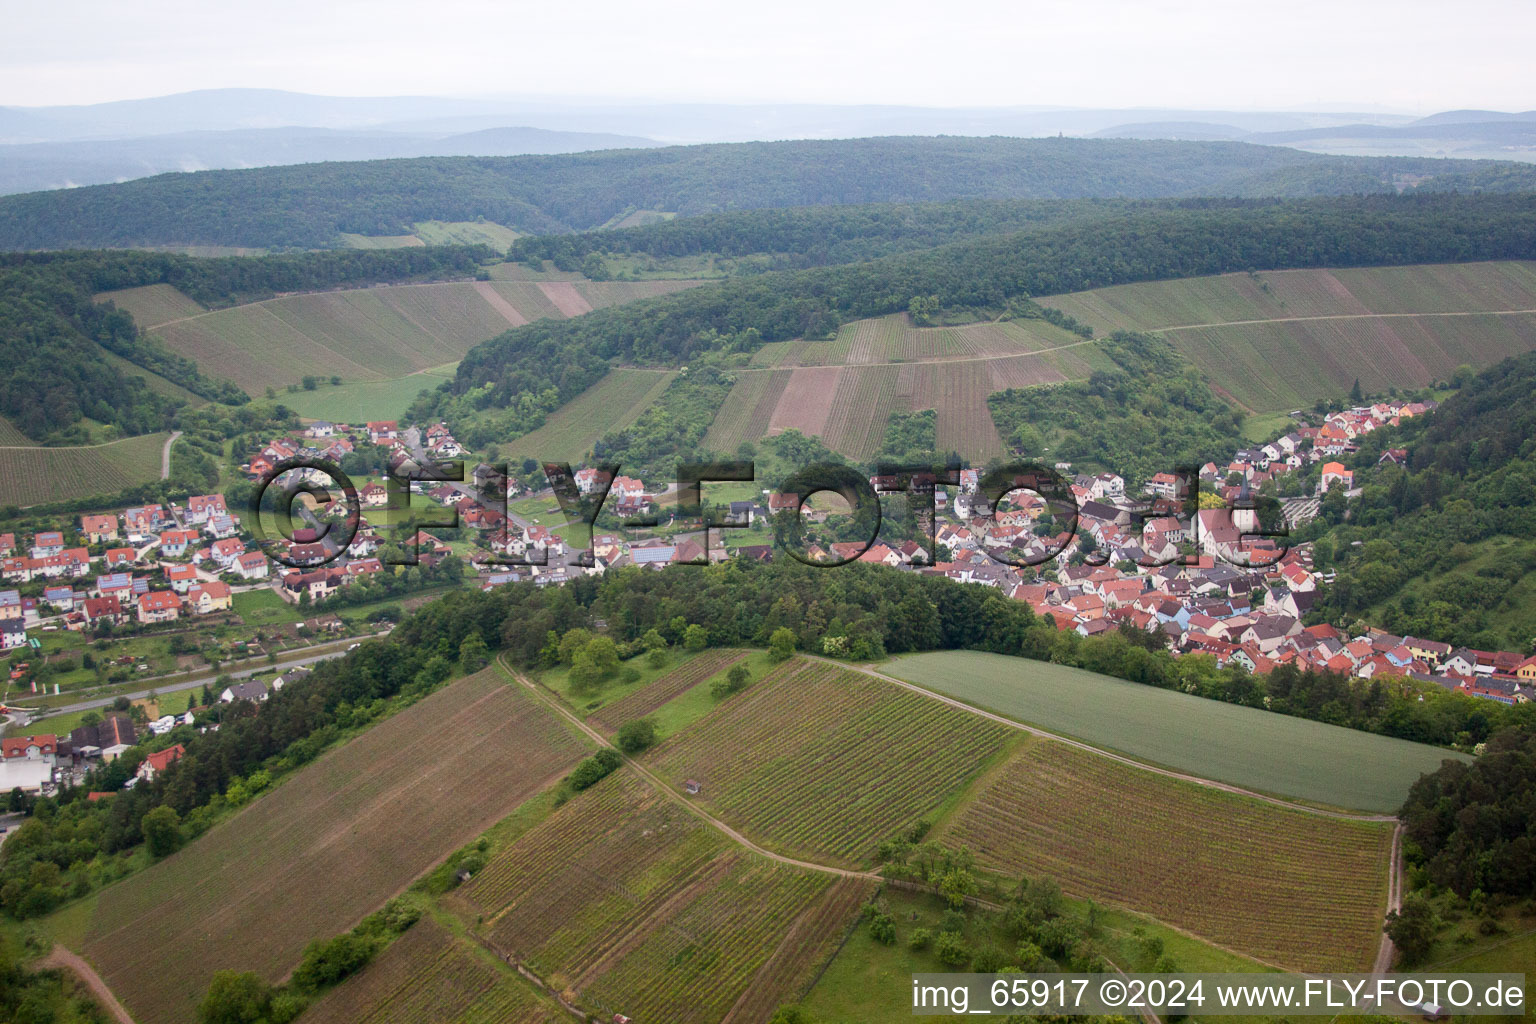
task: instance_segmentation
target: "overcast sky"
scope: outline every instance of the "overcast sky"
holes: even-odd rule
[[[1460,107],[1536,109],[1531,43],[1536,39],[1536,4],[1528,0],[1292,0],[1282,3],[1241,0],[1004,0],[966,5],[898,0],[778,0],[774,2],[604,0],[538,4],[476,0],[264,0],[57,0],[49,4],[6,0],[0,37],[0,105],[88,103],[219,87],[264,87],[336,95],[583,95],[640,100],[851,102],[928,105],[1165,106],[1229,109],[1354,109],[1426,113]]]

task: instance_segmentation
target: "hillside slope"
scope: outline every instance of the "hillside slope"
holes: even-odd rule
[[[520,231],[547,233],[595,227],[633,208],[693,214],[722,209],[966,198],[1221,195],[1308,195],[1393,192],[1401,174],[1424,175],[1432,186],[1526,191],[1536,185],[1536,169],[1468,161],[1356,160],[1246,144],[1118,140],[911,137],[673,147],[545,157],[429,158],[171,174],[120,184],[13,196],[0,200],[0,249],[208,244],[266,247],[324,247],[336,244],[339,234],[402,235],[416,222],[489,220]]]

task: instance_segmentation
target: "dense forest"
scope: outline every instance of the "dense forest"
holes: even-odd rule
[[[1240,143],[1125,140],[897,137],[845,140],[730,144],[503,158],[437,158],[330,163],[164,175],[120,184],[33,193],[0,199],[0,249],[198,244],[314,248],[336,246],[340,232],[395,236],[426,220],[471,221],[482,218],[525,232],[546,234],[597,227],[632,209],[666,210],[691,215],[731,209],[986,198],[1152,198],[1196,195],[1293,196],[1391,193],[1407,175],[1428,180],[1417,187],[1466,191],[1521,191],[1536,188],[1536,167],[1476,161],[1335,157]]]
[[[1046,388],[1012,389],[992,395],[988,402],[1001,435],[1013,451],[1026,456],[1068,461],[1081,468],[1103,469],[1120,473],[1134,487],[1157,473],[1202,464],[1215,452],[1233,451],[1244,445],[1240,415],[1216,395],[1195,370],[1162,338],[1144,334],[1118,333],[1100,342],[1100,350],[1115,363],[1115,370],[1093,372],[1087,381]]]
[[[1323,613],[1344,622],[1379,604],[1380,626],[1482,649],[1526,650],[1536,639],[1536,606],[1507,607],[1514,586],[1536,567],[1536,503],[1536,406],[1536,352],[1503,361],[1476,376],[1431,415],[1408,420],[1397,429],[1371,434],[1354,461],[1366,483],[1347,520],[1318,542],[1332,556],[1338,579],[1324,594]],[[1468,571],[1482,544],[1500,536],[1514,541],[1505,556]],[[1408,466],[1375,465],[1385,447],[1408,448]],[[1492,616],[1501,611],[1508,628],[1492,628]]]
[[[1439,771],[1422,777],[1413,787],[1400,815],[1406,829],[1408,860],[1427,875],[1427,880],[1469,899],[1474,892],[1525,899],[1536,897],[1536,758],[1536,730],[1512,728],[1495,734],[1474,763],[1446,762]]]
[[[218,307],[284,292],[472,273],[490,252],[475,246],[381,251],[332,252],[251,258],[196,259],[173,255],[124,251],[98,251],[0,255],[0,354],[9,370],[0,386],[0,413],[29,436],[45,442],[79,443],[71,429],[85,417],[112,426],[127,436],[170,428],[182,402],[154,392],[141,377],[125,373],[104,356],[103,348],[200,396],[217,402],[240,403],[248,397],[231,383],[206,377],[192,360],[176,354],[138,328],[128,313],[93,299],[98,292],[160,283],[171,284],[205,305]]]
[[[906,310],[915,296],[934,296],[943,310],[978,315],[1004,312],[1010,300],[1128,282],[1250,270],[1536,257],[1536,196],[1514,196],[1405,196],[1253,202],[1207,201],[1176,209],[1147,209],[957,243],[856,264],[732,279],[563,321],[537,321],[478,346],[460,363],[456,378],[413,409],[413,416],[448,415],[462,422],[487,409],[514,410],[531,395],[549,394],[563,404],[600,378],[612,361],[677,366],[709,351],[750,351],[764,342],[800,337],[825,338],[845,321]],[[539,426],[544,414],[536,407],[497,420],[501,438]]]

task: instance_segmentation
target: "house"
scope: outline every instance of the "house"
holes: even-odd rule
[[[114,760],[136,742],[136,731],[130,718],[125,715],[109,714],[97,726],[80,726],[71,731],[69,739],[71,749],[76,756],[99,757],[107,761]]]
[[[16,737],[0,740],[0,753],[7,762],[17,760],[40,761],[50,766],[55,764],[58,751],[58,743],[57,736],[53,734],[40,734],[35,736]]]
[[[213,515],[227,515],[228,511],[223,494],[213,494],[211,495],[195,495],[188,498],[187,507],[185,517],[187,522],[198,525],[205,524]]]
[[[121,602],[116,595],[110,595],[94,598],[87,598],[83,603],[83,614],[86,622],[93,625],[104,620],[114,625],[122,623],[124,617]]]
[[[24,617],[19,615],[9,618],[0,618],[0,650],[10,650],[28,645],[28,640]]]
[[[92,544],[102,544],[116,539],[118,535],[118,527],[116,517],[111,515],[82,515],[80,523],[80,532]]]
[[[34,736],[6,738],[0,744],[0,786],[7,791],[18,788],[24,791],[37,792],[52,781],[59,745],[57,737],[51,733]]]
[[[1331,486],[1337,484],[1341,485],[1347,490],[1353,486],[1353,473],[1338,462],[1331,461],[1324,464],[1318,486],[1318,494],[1327,493]]]
[[[228,686],[222,691],[218,698],[220,703],[230,703],[240,700],[245,700],[258,702],[265,701],[269,695],[266,685],[257,680],[251,679]]]
[[[203,533],[216,540],[235,536],[238,531],[238,522],[232,515],[214,513],[203,525]]]
[[[375,444],[380,444],[395,439],[398,435],[398,421],[371,421],[367,423],[366,428],[370,441]]]
[[[362,488],[359,492],[359,497],[362,504],[367,507],[383,507],[388,501],[388,492],[386,487],[379,483],[371,483]]]
[[[221,571],[227,571],[231,569],[240,555],[245,552],[245,546],[241,541],[235,538],[228,538],[216,541],[211,545],[210,550],[213,559],[220,567]]]
[[[1515,672],[1516,677],[1526,682],[1536,682],[1536,655],[1527,658],[1518,665]]]
[[[198,580],[197,570],[191,564],[177,564],[166,567],[164,574],[168,583],[177,594],[186,594]]]
[[[158,591],[141,595],[138,600],[137,621],[143,624],[173,621],[180,617],[180,600],[174,592]]]
[[[138,554],[136,549],[129,547],[107,549],[104,558],[107,567],[112,568],[116,566],[131,564],[138,560]]]
[[[1185,488],[1183,479],[1175,474],[1160,472],[1149,479],[1144,486],[1144,490],[1151,495],[1175,500],[1183,495]]]
[[[305,430],[305,434],[311,438],[328,438],[334,435],[335,431],[335,425],[327,421],[317,420],[309,425]]]
[[[244,552],[236,558],[229,570],[245,579],[250,580],[266,578],[269,570],[267,558],[261,552]]]
[[[73,610],[75,603],[75,595],[71,587],[63,586],[61,587],[48,587],[44,589],[43,600],[59,612],[67,612]]]
[[[192,587],[187,596],[187,604],[193,612],[200,615],[229,610],[232,604],[232,596],[230,588],[227,584],[215,581],[205,583]]]
[[[194,531],[174,530],[162,532],[159,539],[159,549],[161,557],[168,558],[178,558],[184,556],[189,545],[196,544],[199,535]]]
[[[172,764],[183,758],[185,751],[183,744],[177,744],[166,749],[148,754],[136,773],[136,778],[149,783],[159,774],[163,772]]]

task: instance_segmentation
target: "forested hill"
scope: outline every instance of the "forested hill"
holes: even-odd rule
[[[1536,448],[1536,352],[1506,360],[1482,372],[1429,416],[1417,417],[1370,440],[1356,458],[1356,479],[1366,483],[1349,520],[1318,542],[1335,554],[1336,584],[1326,591],[1324,613],[1346,621],[1375,606],[1371,620],[1397,632],[1432,637],[1457,645],[1493,650],[1526,650],[1536,639],[1536,601],[1525,583],[1536,570]],[[1383,447],[1407,447],[1408,466],[1375,465]]]
[[[237,404],[247,396],[231,383],[206,377],[191,360],[176,354],[138,328],[128,313],[94,301],[97,292],[155,284],[170,284],[208,307],[263,298],[279,292],[328,289],[343,285],[468,275],[490,251],[477,248],[444,247],[385,251],[312,253],[256,258],[195,259],[173,255],[119,251],[0,255],[0,357],[8,368],[0,385],[0,413],[33,438],[60,443],[78,443],[71,430],[86,416],[131,435],[167,429],[181,402],[149,389],[141,377],[124,372],[106,356],[105,350],[205,398]]]
[[[481,217],[524,232],[553,233],[597,227],[630,209],[655,209],[691,215],[729,209],[984,198],[1170,197],[1191,195],[1296,196],[1391,192],[1410,174],[1421,188],[1508,191],[1536,188],[1536,167],[1474,161],[1331,157],[1247,144],[1124,140],[899,137],[847,140],[733,144],[506,158],[437,158],[321,164],[166,175],[119,184],[0,198],[0,249],[197,244],[311,248],[337,245],[339,233],[397,236],[421,220],[471,221]]]
[[[456,378],[416,413],[466,414],[491,407],[516,410],[527,396],[551,394],[563,403],[590,385],[614,362],[678,365],[711,350],[748,351],[769,340],[827,337],[844,321],[906,310],[914,297],[933,297],[942,308],[978,313],[999,311],[1014,297],[1063,293],[1121,283],[1249,270],[1536,258],[1536,195],[1492,196],[1426,195],[1248,203],[1211,201],[1179,209],[1150,209],[974,240],[857,264],[743,277],[564,321],[541,321],[515,329],[472,350],[460,364]],[[510,416],[499,427],[523,431],[538,424],[528,417]]]

